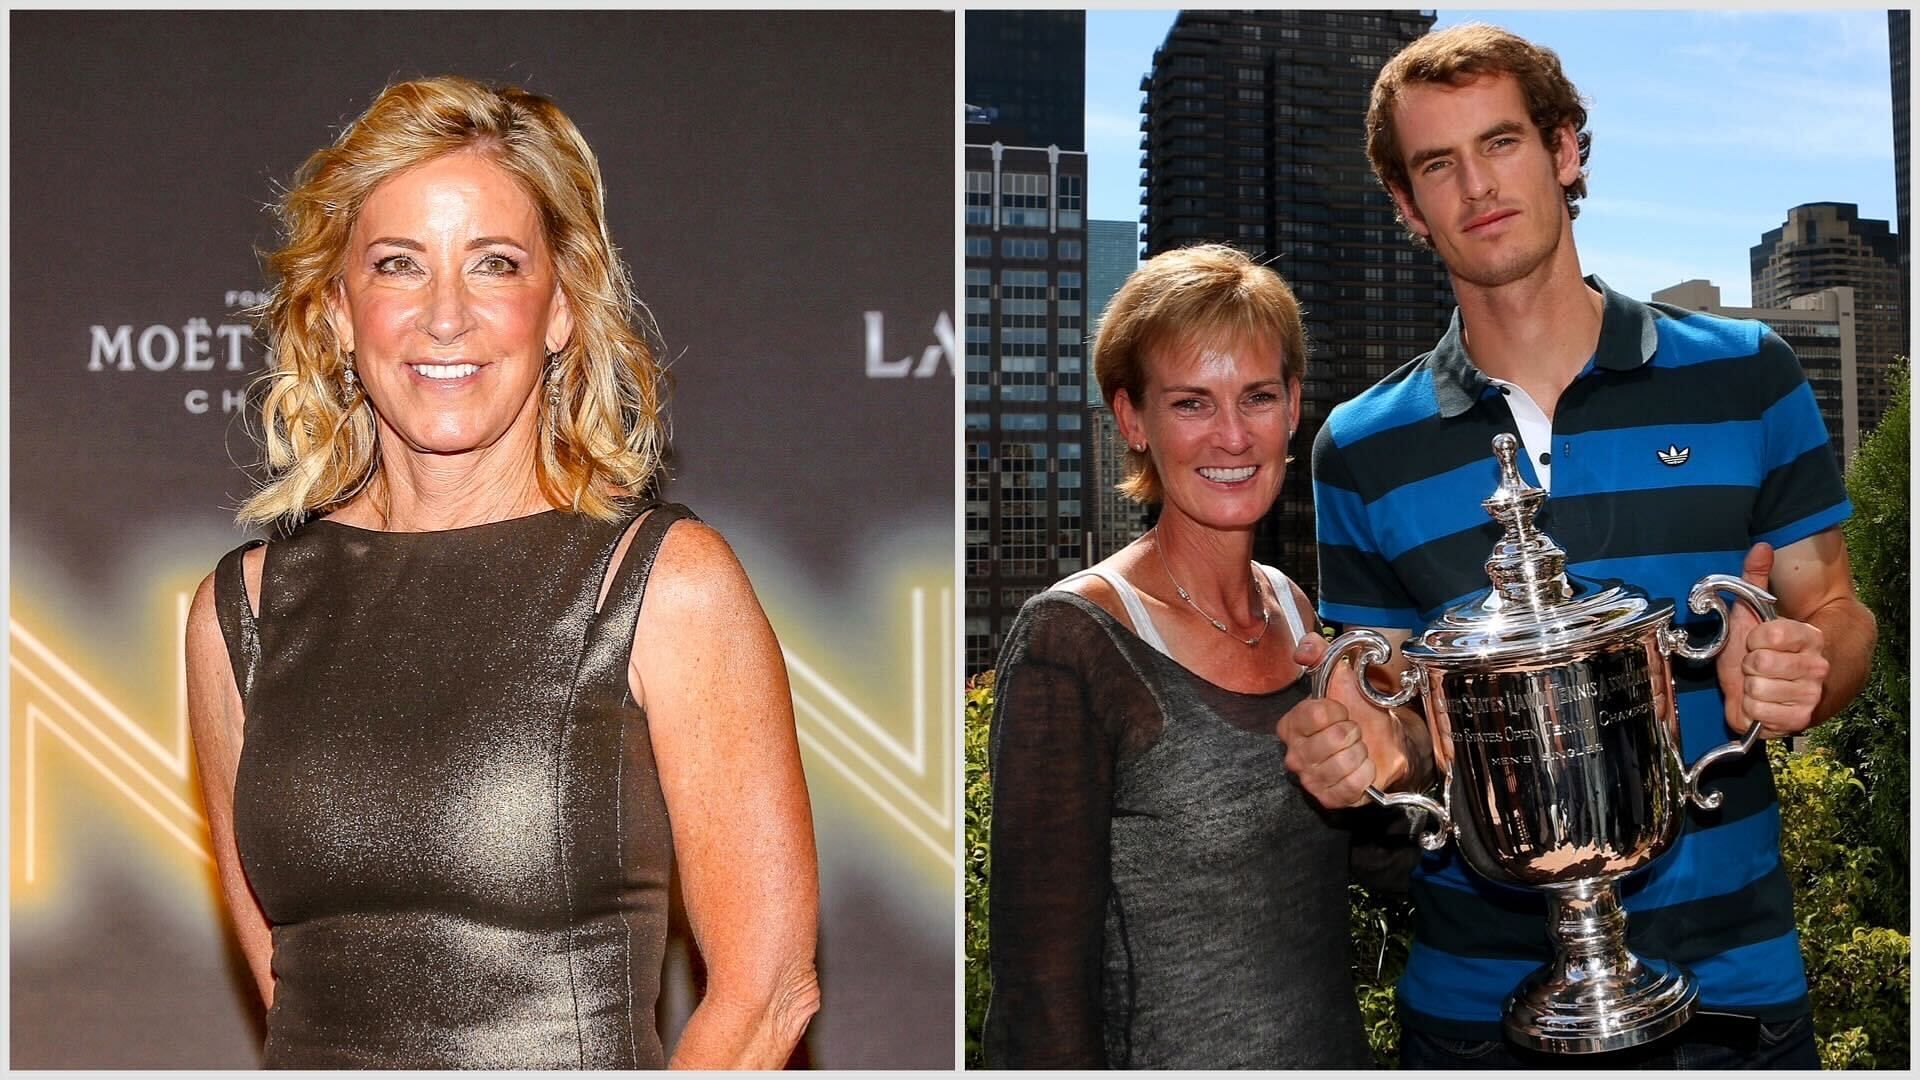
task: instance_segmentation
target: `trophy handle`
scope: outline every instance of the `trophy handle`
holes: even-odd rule
[[[1414,793],[1385,793],[1370,784],[1365,792],[1373,801],[1383,806],[1404,808],[1415,822],[1416,830],[1415,839],[1424,850],[1435,851],[1445,846],[1453,828],[1450,814],[1440,803],[1425,795]],[[1433,827],[1425,831],[1418,831],[1419,818],[1422,812],[1436,819]]]
[[[1693,587],[1689,595],[1689,608],[1696,614],[1719,614],[1720,626],[1714,637],[1702,647],[1692,644],[1684,630],[1677,627],[1669,627],[1663,634],[1663,640],[1670,650],[1688,660],[1698,662],[1713,659],[1725,647],[1730,626],[1729,607],[1719,594],[1723,591],[1730,593],[1750,607],[1763,622],[1777,618],[1774,595],[1737,576],[1724,574],[1713,574],[1703,578]]]
[[[1410,666],[1401,673],[1399,690],[1390,695],[1382,694],[1371,685],[1364,672],[1368,665],[1383,664],[1391,655],[1391,647],[1383,636],[1373,630],[1357,629],[1340,635],[1330,645],[1327,653],[1312,672],[1312,698],[1323,699],[1333,672],[1340,659],[1350,652],[1356,653],[1358,683],[1363,696],[1383,710],[1408,704],[1418,691],[1419,674]],[[1365,792],[1373,801],[1384,806],[1405,808],[1417,823],[1420,813],[1431,815],[1436,823],[1432,829],[1416,833],[1415,838],[1423,849],[1431,851],[1444,847],[1452,830],[1451,817],[1445,808],[1428,796],[1412,793],[1386,794],[1370,784]]]
[[[1388,709],[1405,705],[1418,693],[1418,674],[1410,667],[1402,672],[1399,690],[1390,695],[1383,694],[1374,688],[1365,676],[1366,666],[1385,663],[1391,657],[1391,647],[1382,634],[1366,629],[1356,629],[1340,635],[1331,642],[1327,653],[1313,671],[1312,696],[1317,699],[1325,697],[1328,683],[1338,662],[1347,652],[1356,652],[1358,682],[1362,695],[1379,708]]]
[[[1689,595],[1689,608],[1697,614],[1717,613],[1720,617],[1720,628],[1705,646],[1694,646],[1681,628],[1670,627],[1662,632],[1662,640],[1671,651],[1689,660],[1704,661],[1716,657],[1727,643],[1731,623],[1729,607],[1719,594],[1724,590],[1748,605],[1763,622],[1777,618],[1775,596],[1740,577],[1715,573],[1704,578],[1694,586]],[[1742,738],[1728,742],[1706,753],[1687,770],[1684,777],[1686,796],[1697,807],[1707,810],[1717,809],[1724,799],[1721,792],[1704,793],[1700,787],[1701,778],[1708,769],[1725,758],[1741,756],[1751,751],[1760,739],[1760,726],[1754,723]]]

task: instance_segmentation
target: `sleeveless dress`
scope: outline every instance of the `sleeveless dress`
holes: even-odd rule
[[[1240,694],[1205,681],[1172,658],[1130,583],[1098,569],[1081,572],[1029,601],[1011,631],[1001,659],[990,747],[994,792],[989,911],[993,985],[983,1041],[988,1067],[1243,1068],[1371,1066],[1352,981],[1348,923],[1349,831],[1302,792],[1284,768],[1285,745],[1273,735],[1278,718],[1307,695],[1307,677],[1272,693]],[[1089,573],[1107,580],[1129,612],[1131,630],[1097,604],[1060,587]],[[1262,566],[1295,641],[1306,631],[1288,580],[1275,569]]]
[[[643,507],[612,523],[560,510],[445,532],[390,534],[317,519],[267,547],[257,620],[249,610],[242,573],[244,546],[226,555],[215,572],[215,603],[245,708],[245,736],[234,792],[235,837],[246,876],[272,929],[275,1000],[267,1018],[266,1064],[276,1067],[652,1068],[664,1064],[655,1019],[667,917],[672,840],[643,712],[628,693],[627,663],[648,574],[669,526],[689,511],[661,504],[641,523],[598,612],[595,605],[618,541]]]

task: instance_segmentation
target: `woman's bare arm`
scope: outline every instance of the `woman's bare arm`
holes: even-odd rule
[[[244,709],[215,610],[213,575],[209,575],[198,587],[189,612],[186,645],[188,715],[220,885],[241,946],[263,1002],[271,1006],[274,986],[271,965],[272,942],[269,927],[246,881],[237,852],[233,823],[233,793],[244,733]],[[245,556],[249,596],[258,596],[263,549],[256,548]]]
[[[717,532],[697,522],[680,522],[668,532],[648,583],[630,662],[630,682],[636,700],[643,702],[667,807],[689,921],[708,970],[708,989],[681,1036],[670,1066],[682,1068],[778,1068],[786,1062],[820,1001],[814,963],[818,910],[818,881],[809,803],[798,751],[789,686],[778,643],[735,555]]]

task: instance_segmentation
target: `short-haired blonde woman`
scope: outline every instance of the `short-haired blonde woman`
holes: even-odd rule
[[[267,1012],[266,1063],[290,1067],[658,1067],[664,1063],[655,1017],[673,863],[708,974],[706,993],[680,1038],[672,1064],[768,1068],[785,1062],[815,1008],[816,869],[808,805],[779,645],[726,542],[680,507],[641,500],[661,457],[659,375],[627,277],[608,238],[599,165],[578,130],[548,99],[447,76],[395,85],[301,168],[282,203],[263,415],[269,481],[240,511],[244,524],[283,526],[283,537],[232,551],[198,589],[188,627],[189,713],[222,887]]]
[[[999,661],[990,743],[993,805],[989,910],[992,996],[984,1029],[990,1067],[1233,1067],[1362,1066],[1371,1062],[1349,974],[1348,839],[1288,777],[1275,723],[1289,710],[1338,708],[1308,701],[1303,668],[1324,654],[1305,595],[1277,570],[1251,562],[1253,530],[1280,494],[1299,408],[1307,348],[1297,301],[1279,276],[1231,247],[1207,245],[1166,252],[1141,265],[1112,300],[1094,342],[1094,371],[1128,449],[1127,495],[1161,506],[1157,525],[1120,552],[1031,599],[1010,630]]]

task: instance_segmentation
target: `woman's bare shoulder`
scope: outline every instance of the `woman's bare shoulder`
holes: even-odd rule
[[[648,578],[645,606],[656,614],[671,612],[687,613],[708,604],[729,604],[754,599],[753,590],[744,567],[730,544],[718,530],[699,519],[685,518],[673,522],[666,531]]]
[[[1059,590],[1074,594],[1096,605],[1129,630],[1133,630],[1132,620],[1118,591],[1103,574],[1129,578],[1134,560],[1130,557],[1130,549],[1122,549],[1085,572],[1058,586]]]
[[[635,660],[643,654],[642,643],[673,644],[681,651],[711,639],[731,641],[741,649],[757,649],[774,641],[765,616],[745,569],[729,543],[717,529],[690,516],[673,521],[662,536],[647,575],[635,633]]]

